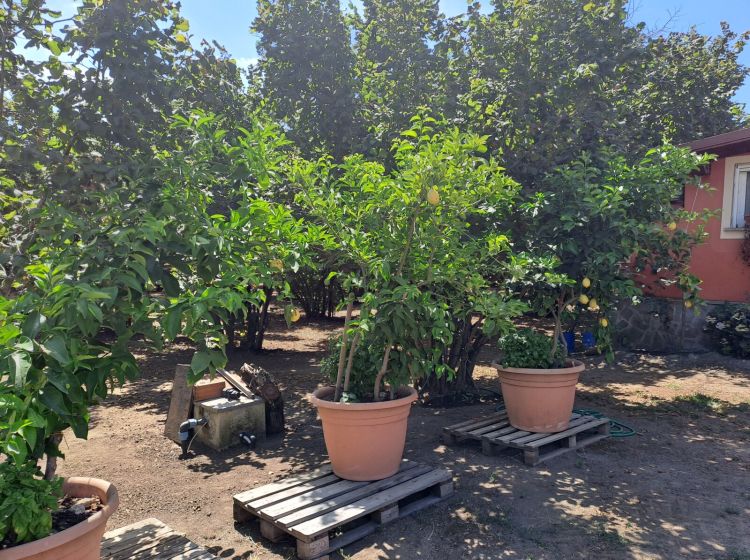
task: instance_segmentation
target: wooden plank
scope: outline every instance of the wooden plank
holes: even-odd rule
[[[494,441],[495,438],[511,433],[518,429],[512,426],[507,426],[509,427],[494,432],[483,434],[482,439],[490,439]]]
[[[571,429],[590,421],[592,417],[580,417],[575,419],[571,420],[567,429],[564,431],[553,433],[536,433],[513,440],[513,444],[523,444],[553,436],[558,436],[558,440],[564,438],[566,432]]]
[[[449,432],[459,436],[463,435],[472,430],[477,429],[490,424],[496,423],[501,420],[502,420],[506,413],[499,413],[487,418],[481,419],[473,419],[469,424],[458,429],[446,428]]]
[[[126,550],[130,550],[140,546],[145,542],[150,542],[154,543],[171,538],[182,537],[176,533],[170,528],[165,526],[154,530],[135,529],[132,533],[129,533],[120,538],[108,539],[103,540],[102,545],[102,554],[106,554],[117,555]]]
[[[275,520],[295,511],[335,497],[353,490],[360,488],[369,484],[369,482],[361,481],[357,481],[339,480],[339,482],[301,494],[261,509],[257,513],[263,517],[271,520]]]
[[[166,533],[154,535],[152,538],[130,540],[126,543],[122,543],[122,546],[107,546],[103,541],[101,552],[103,558],[129,558],[135,555],[136,552],[141,553],[158,546],[168,546],[174,541],[185,541],[185,537],[172,532],[170,528]]]
[[[477,422],[477,418],[472,418],[472,419],[448,426],[443,428],[444,431],[456,431],[464,429],[465,427]],[[504,412],[500,412],[494,413],[484,419],[487,420],[492,420],[490,421],[498,420],[503,417],[501,415],[508,414]]]
[[[326,486],[322,488],[318,488],[275,504],[266,508],[262,508],[258,513],[262,516],[271,520],[275,520],[288,514],[296,510],[301,509],[352,491],[365,486],[372,484],[372,482],[364,481],[349,481],[340,479],[337,483]],[[404,462],[398,472],[405,472],[418,466],[413,462]]]
[[[258,398],[247,386],[241,378],[240,376],[219,367],[216,371],[222,377],[231,385],[246,397],[254,400]]]
[[[244,504],[245,508],[252,512],[256,512],[266,507],[283,501],[287,499],[307,492],[320,487],[323,487],[334,484],[342,479],[333,474],[298,485],[286,490],[253,500]]]
[[[425,465],[417,465],[414,469],[399,473],[389,478],[371,483],[361,488],[337,497],[333,500],[328,500],[296,511],[275,521],[281,526],[287,528],[334,510],[339,507],[346,505],[397,485],[428,472],[433,469]]]
[[[519,430],[515,427],[515,431],[499,437],[492,437],[493,441],[503,443],[510,446],[512,440],[532,434],[532,432],[525,431]]]
[[[312,480],[326,476],[333,472],[330,464],[327,464],[313,472],[285,478],[278,482],[269,484],[234,495],[234,500],[243,504],[258,498],[299,485]]]
[[[178,533],[155,518],[151,518],[105,533],[102,543],[102,559],[109,560],[210,560],[217,558],[203,548],[187,539],[184,535]]]
[[[329,530],[368,514],[386,505],[390,504],[410,495],[452,478],[450,472],[442,469],[435,469],[425,474],[397,485],[386,490],[360,500],[294,526],[289,529],[297,538],[308,541]]]
[[[178,364],[175,369],[175,373],[173,381],[169,409],[164,429],[165,436],[179,444],[179,425],[191,416],[192,394],[192,389],[188,384],[187,377],[191,366],[183,364]]]
[[[502,429],[509,426],[507,419],[505,421],[493,424],[482,428],[476,429],[466,433],[466,435],[478,437],[483,435],[489,433]]]
[[[572,435],[590,429],[596,428],[610,421],[606,418],[598,419],[591,417],[590,421],[578,425],[572,428],[566,430],[532,442],[528,444],[531,447],[539,447],[551,442],[559,440],[568,435]]]

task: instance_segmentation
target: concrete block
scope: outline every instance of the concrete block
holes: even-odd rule
[[[265,414],[265,402],[259,398],[251,399],[243,396],[238,400],[229,400],[222,397],[201,402],[194,404],[194,418],[206,418],[208,424],[198,429],[197,439],[214,449],[221,450],[240,443],[238,437],[239,433],[245,431],[256,436],[258,441],[263,441],[266,435]]]

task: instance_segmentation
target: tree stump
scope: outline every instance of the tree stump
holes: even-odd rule
[[[265,401],[266,431],[268,435],[279,433],[283,432],[285,423],[283,398],[280,389],[270,373],[259,367],[245,363],[240,369],[240,375],[251,391]]]

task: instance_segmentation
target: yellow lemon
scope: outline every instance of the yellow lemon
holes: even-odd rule
[[[591,285],[591,281],[588,277],[584,277],[582,281],[582,286],[585,288],[589,288]]]
[[[668,229],[671,231],[675,231],[677,228],[677,224],[673,221],[668,224]]]
[[[693,302],[690,300],[685,300],[684,303],[685,308],[689,309],[693,307]]]
[[[608,327],[608,325],[609,323],[607,318],[601,318],[599,322],[602,327],[604,328]]]
[[[295,308],[295,309],[292,310],[290,317],[291,322],[296,322],[301,318],[301,314],[299,310]]]
[[[270,262],[270,267],[279,271],[283,271],[283,262],[279,259],[272,259]]]
[[[597,302],[595,298],[591,298],[588,304],[589,309],[592,310],[597,310],[599,307]]]
[[[589,299],[587,295],[583,294],[582,293],[579,297],[579,302],[584,305],[588,304],[589,303]]]
[[[439,203],[440,199],[439,193],[438,193],[436,189],[432,188],[431,187],[427,193],[427,200],[429,204],[435,206]]]

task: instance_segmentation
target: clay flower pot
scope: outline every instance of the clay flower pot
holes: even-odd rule
[[[573,409],[576,385],[580,374],[586,367],[579,361],[569,360],[569,367],[552,369],[506,368],[494,363],[499,373],[503,396],[510,424],[518,429],[530,432],[555,433],[567,429]]]
[[[417,399],[417,393],[413,388],[405,387],[398,389],[395,400],[367,403],[338,403],[330,400],[334,393],[334,387],[324,387],[315,391],[311,397],[311,401],[317,408],[321,419],[326,447],[331,461],[334,473],[345,480],[366,481],[379,480],[391,476],[399,470],[405,444],[407,425],[412,403]]]
[[[117,490],[114,485],[106,481],[94,478],[73,477],[65,480],[63,487],[64,495],[81,498],[97,495],[101,501],[103,508],[82,522],[65,530],[41,539],[0,551],[0,560],[100,560],[101,542],[106,526],[107,521],[117,508],[119,501]]]

